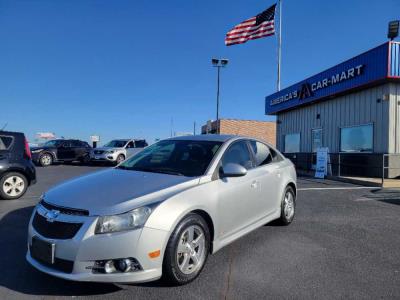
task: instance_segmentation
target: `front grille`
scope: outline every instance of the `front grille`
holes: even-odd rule
[[[51,239],[72,239],[80,229],[83,223],[71,223],[55,221],[51,222],[48,222],[47,219],[36,212],[33,220],[32,225],[37,232],[44,237]]]
[[[36,257],[32,256],[32,258],[33,258],[43,265],[58,271],[66,273],[72,273],[73,267],[73,261],[66,260],[55,257],[54,260],[54,264],[51,264],[40,259]],[[30,245],[30,251],[32,255],[31,247]]]
[[[62,207],[63,206],[58,206],[51,204],[48,203],[42,200],[41,202],[40,200],[40,204],[48,210],[58,210],[60,213],[68,215],[89,216],[89,211],[87,210],[78,209]]]
[[[97,154],[102,154],[105,152],[102,150],[94,150],[94,153]]]

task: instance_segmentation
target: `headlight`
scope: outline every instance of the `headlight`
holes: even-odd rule
[[[44,150],[42,149],[35,149],[37,150],[32,150],[31,153],[38,153]]]
[[[150,215],[152,211],[152,207],[148,207],[144,206],[146,207],[141,207],[133,210],[129,212],[123,214],[110,216],[103,216],[99,218],[96,226],[95,233],[98,234],[116,232],[130,230],[139,228],[143,227],[145,223]]]

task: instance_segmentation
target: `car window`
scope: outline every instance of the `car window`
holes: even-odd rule
[[[137,148],[143,148],[147,146],[147,145],[146,141],[142,140],[138,140],[134,142],[136,143],[135,144]]]
[[[165,141],[161,141],[146,148],[131,158],[122,163],[119,168],[148,172],[163,173],[187,176],[200,176],[204,174],[208,167],[212,159],[222,144],[221,142],[205,141],[177,140],[167,140]]]
[[[127,144],[126,148],[135,148],[135,145],[133,141],[131,141]]]
[[[222,159],[222,165],[223,169],[228,163],[233,163],[242,165],[243,167],[247,169],[247,170],[252,168],[253,166],[252,160],[250,154],[246,141],[237,141],[239,142],[234,142],[227,150],[224,155]]]
[[[10,148],[12,144],[13,138],[10,136],[0,136],[0,150],[6,150]]]
[[[70,141],[71,146],[74,147],[82,147],[82,145],[80,141]]]
[[[250,141],[250,143],[255,159],[255,167],[256,167],[268,164],[272,161],[273,157],[268,146],[260,142],[256,141],[252,140],[254,141]]]
[[[64,147],[65,148],[71,147],[71,142],[69,141],[65,141],[61,143],[60,146]]]

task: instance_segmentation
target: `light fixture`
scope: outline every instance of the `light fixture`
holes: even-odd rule
[[[388,29],[388,38],[392,40],[398,36],[399,34],[400,21],[398,20],[394,21],[389,22]]]
[[[213,65],[216,66],[219,64],[219,59],[212,58],[214,59],[211,60]]]

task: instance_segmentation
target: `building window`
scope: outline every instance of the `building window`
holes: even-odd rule
[[[356,126],[341,128],[340,141],[340,152],[373,152],[373,127],[372,123],[367,125]]]
[[[296,133],[292,134],[287,134],[285,135],[284,144],[285,153],[296,153],[300,152],[300,133]]]
[[[315,153],[316,153],[318,148],[322,147],[322,129],[313,129],[312,132],[312,152]]]

